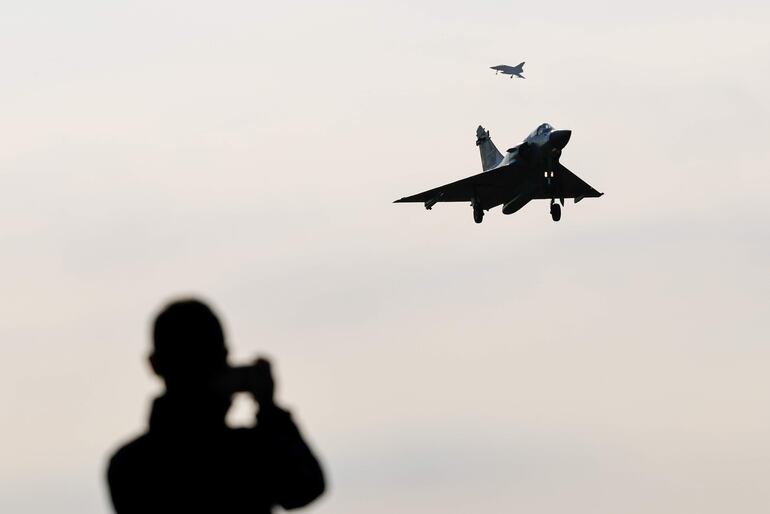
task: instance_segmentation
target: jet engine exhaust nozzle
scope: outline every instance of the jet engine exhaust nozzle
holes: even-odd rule
[[[571,130],[556,130],[550,133],[549,139],[549,143],[554,147],[561,150],[566,146],[570,139],[571,135]]]

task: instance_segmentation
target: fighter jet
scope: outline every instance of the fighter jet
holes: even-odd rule
[[[551,125],[544,123],[526,137],[522,143],[508,150],[503,156],[491,140],[488,131],[479,125],[476,132],[476,143],[481,153],[482,173],[411,196],[401,198],[393,203],[420,202],[429,210],[438,202],[469,202],[473,209],[473,220],[481,224],[486,210],[503,204],[502,212],[507,215],[517,212],[533,199],[550,199],[550,211],[553,221],[560,221],[565,198],[574,198],[575,204],[586,198],[595,198],[603,195],[578,177],[558,161],[571,136],[571,130],[555,130]]]
[[[496,70],[496,74],[500,73],[507,74],[512,78],[515,76],[524,79],[526,78],[520,73],[523,73],[523,67],[526,62],[522,62],[516,66],[498,65],[490,68]]]

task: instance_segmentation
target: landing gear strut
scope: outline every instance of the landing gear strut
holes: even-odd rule
[[[483,222],[484,213],[483,209],[480,207],[474,206],[473,209],[473,216],[475,223],[479,224]]]
[[[561,206],[557,203],[556,203],[552,200],[550,207],[550,211],[552,218],[554,222],[558,222],[561,218]]]

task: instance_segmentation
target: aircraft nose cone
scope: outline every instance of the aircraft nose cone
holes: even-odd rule
[[[555,148],[562,149],[566,146],[570,139],[571,135],[571,130],[557,130],[550,133],[549,141]]]

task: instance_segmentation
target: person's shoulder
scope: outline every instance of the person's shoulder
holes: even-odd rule
[[[141,459],[143,455],[147,453],[150,442],[148,434],[144,434],[128,442],[116,450],[109,459],[108,468],[108,473],[112,473],[119,469],[124,468]]]

